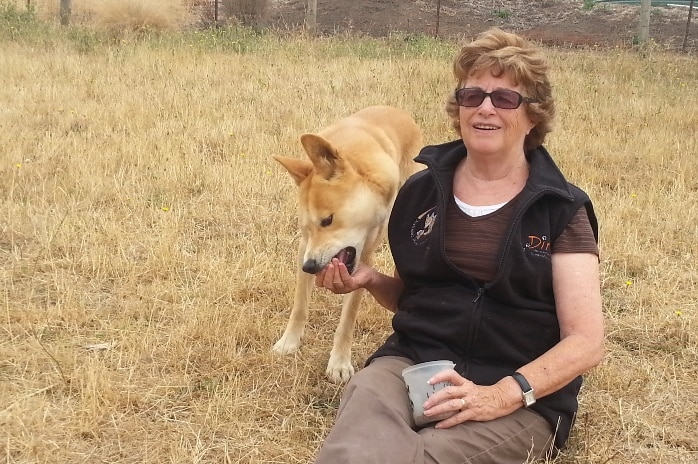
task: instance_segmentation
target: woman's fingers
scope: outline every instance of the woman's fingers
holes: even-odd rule
[[[318,287],[323,287],[335,293],[343,294],[344,293],[348,293],[356,289],[352,284],[352,277],[349,273],[345,265],[335,258],[333,258],[331,262],[321,271],[315,275],[315,285]]]

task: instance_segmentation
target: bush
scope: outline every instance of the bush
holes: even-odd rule
[[[189,22],[189,16],[187,11],[180,1],[174,0],[165,1],[149,0],[103,0],[94,5],[94,16],[96,24],[100,27],[114,31],[132,31],[137,32],[171,30],[179,30]]]

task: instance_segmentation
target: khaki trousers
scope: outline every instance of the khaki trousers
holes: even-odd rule
[[[508,416],[487,422],[466,422],[448,429],[434,429],[432,425],[417,430],[413,421],[411,407],[401,372],[406,367],[414,363],[408,359],[399,357],[383,357],[377,359],[353,376],[345,388],[334,425],[316,457],[316,464],[437,464],[520,464],[534,461],[549,452],[553,437],[550,425],[538,413],[522,408]]]

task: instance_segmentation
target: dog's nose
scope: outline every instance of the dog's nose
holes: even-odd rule
[[[313,259],[309,259],[303,264],[302,269],[305,272],[310,274],[314,274],[318,273],[322,269],[317,261]]]

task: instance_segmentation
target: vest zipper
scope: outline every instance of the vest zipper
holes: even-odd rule
[[[473,303],[477,303],[482,295],[483,293],[484,295],[485,290],[483,287],[479,287],[475,299],[474,298]]]

